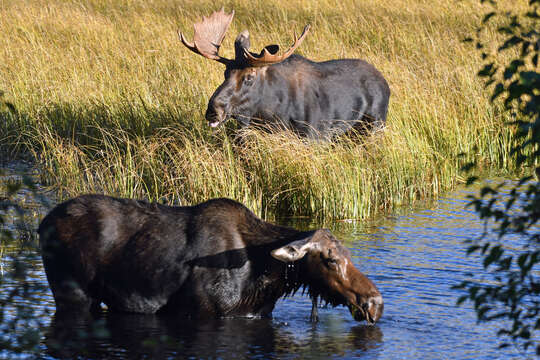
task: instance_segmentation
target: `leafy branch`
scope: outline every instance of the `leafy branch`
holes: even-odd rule
[[[493,186],[485,186],[478,196],[471,196],[469,206],[473,207],[488,228],[493,226],[497,239],[491,239],[487,229],[479,239],[471,240],[467,253],[480,253],[486,271],[493,276],[495,282],[488,284],[478,281],[464,281],[456,288],[466,290],[467,294],[458,299],[458,305],[468,301],[472,302],[480,322],[498,321],[499,326],[498,335],[511,339],[513,344],[526,350],[532,347],[536,347],[536,354],[540,357],[540,343],[537,338],[540,327],[540,231],[538,222],[540,218],[540,163],[540,74],[538,70],[540,47],[540,0],[530,0],[526,12],[499,11],[495,1],[488,1],[492,10],[485,15],[474,39],[465,39],[475,43],[486,63],[477,75],[485,80],[486,88],[491,89],[491,103],[501,103],[505,110],[511,113],[514,120],[507,125],[514,127],[516,143],[511,152],[518,166],[522,167],[526,174],[517,182],[509,184],[504,182]],[[498,20],[501,25],[495,24],[496,30],[504,39],[497,48],[495,54],[489,54],[481,40],[483,31],[493,24]],[[516,234],[525,239],[520,249],[508,249],[505,245],[505,238]],[[507,60],[499,61],[501,53],[510,54]],[[502,342],[501,347],[509,346],[510,342]]]

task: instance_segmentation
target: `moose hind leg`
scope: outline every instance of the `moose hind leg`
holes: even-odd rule
[[[100,301],[91,297],[77,282],[72,279],[65,279],[61,283],[51,287],[53,291],[53,295],[55,300],[57,313],[85,313],[90,311],[95,312],[99,307]]]
[[[57,257],[44,257],[44,265],[49,283],[55,300],[57,313],[84,313],[97,310],[101,302],[97,297],[93,295],[89,288],[89,282],[85,280],[83,276],[77,276],[78,274],[65,258]]]

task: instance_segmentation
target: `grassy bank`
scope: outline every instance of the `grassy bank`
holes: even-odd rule
[[[342,140],[336,143],[308,143],[284,133],[272,135],[250,132],[242,147],[232,143],[231,127],[211,132],[203,117],[208,99],[222,80],[222,65],[195,55],[183,47],[175,35],[178,27],[191,34],[193,21],[221,7],[210,1],[130,1],[2,0],[0,4],[0,83],[4,105],[0,107],[0,144],[6,149],[29,150],[43,167],[46,179],[65,196],[94,192],[188,204],[223,195],[241,201],[263,216],[292,214],[337,218],[363,218],[424,197],[436,196],[464,179],[460,165],[474,159],[491,171],[514,171],[508,155],[513,139],[504,123],[506,119],[492,106],[476,74],[482,64],[474,47],[460,41],[473,33],[485,10],[475,1],[454,2],[347,0],[340,2],[295,0],[270,2],[238,0],[224,2],[227,11],[235,8],[236,16],[221,49],[223,56],[233,57],[233,42],[236,34],[246,28],[251,32],[253,50],[270,43],[290,44],[292,26],[299,31],[308,22],[313,29],[297,52],[316,61],[345,57],[362,58],[375,65],[386,76],[392,91],[387,130],[361,141]]]

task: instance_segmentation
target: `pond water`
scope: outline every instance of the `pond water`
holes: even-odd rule
[[[483,225],[472,210],[465,209],[467,195],[476,191],[462,188],[437,201],[406,212],[400,215],[389,216],[367,224],[338,222],[330,226],[335,235],[342,239],[350,250],[356,266],[375,282],[385,299],[384,317],[373,327],[353,320],[348,310],[344,307],[319,309],[320,321],[314,325],[309,321],[311,300],[300,294],[279,301],[271,319],[222,319],[211,321],[176,320],[164,317],[105,313],[94,319],[55,319],[54,314],[54,302],[46,281],[39,255],[35,252],[25,261],[32,267],[31,280],[45,287],[29,303],[40,315],[45,327],[41,356],[45,358],[93,358],[97,359],[150,358],[208,358],[223,359],[256,358],[264,359],[279,358],[349,359],[359,357],[369,359],[503,359],[523,357],[514,347],[498,349],[499,340],[496,336],[496,325],[476,324],[476,315],[469,304],[457,308],[454,303],[462,293],[450,288],[466,279],[468,273],[479,274],[482,270],[478,256],[465,256],[464,240],[476,237],[483,231]],[[3,281],[1,292],[14,285],[12,281]],[[1,264],[6,267],[13,258],[5,255]],[[311,224],[296,221],[294,226],[305,227]],[[10,358],[9,353],[0,351],[0,357]],[[518,243],[521,239],[510,239]]]

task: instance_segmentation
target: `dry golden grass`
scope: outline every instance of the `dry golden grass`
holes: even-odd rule
[[[362,141],[343,140],[336,143],[309,143],[285,133],[270,135],[250,131],[247,144],[236,147],[225,129],[212,133],[203,118],[207,100],[223,79],[223,66],[187,51],[177,39],[176,31],[179,27],[191,35],[193,21],[221,7],[212,1],[125,0],[121,1],[3,0],[0,4],[0,89],[18,111],[0,110],[3,146],[17,144],[34,153],[48,180],[66,197],[89,191],[189,204],[219,195],[235,198],[266,217],[287,214],[363,218],[419,198],[436,196],[463,180],[462,163],[475,159],[489,170],[512,171],[512,162],[507,159],[512,140],[503,115],[494,107],[476,74],[482,63],[474,47],[461,41],[474,33],[485,11],[476,0],[440,2],[417,1],[318,1],[294,0],[269,2],[240,0],[223,3],[227,12],[234,8],[237,14],[221,49],[223,56],[233,57],[233,42],[236,34],[246,28],[250,30],[254,50],[270,43],[289,44],[293,27],[299,31],[308,22],[313,29],[297,52],[316,61],[345,57],[362,58],[375,65],[386,76],[392,91],[387,130]],[[488,42],[497,35],[486,32]],[[509,2],[501,6],[523,6]]]

